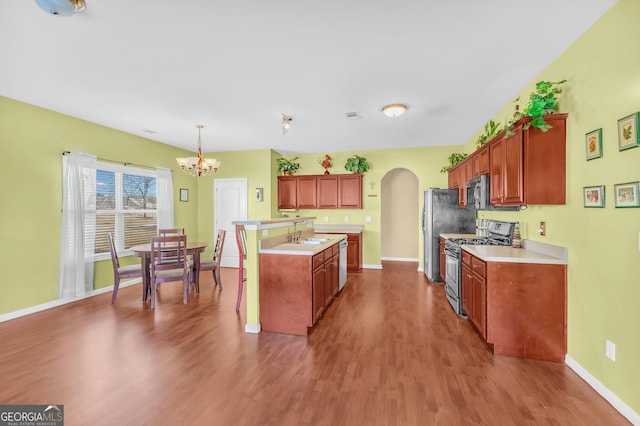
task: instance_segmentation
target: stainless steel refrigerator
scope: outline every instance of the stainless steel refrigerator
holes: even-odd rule
[[[466,234],[475,233],[475,224],[476,212],[474,207],[460,208],[458,204],[458,189],[445,189],[429,188],[424,193],[424,203],[422,219],[422,225],[424,246],[423,255],[423,265],[425,274],[431,282],[441,281],[440,276],[439,238],[442,233]]]

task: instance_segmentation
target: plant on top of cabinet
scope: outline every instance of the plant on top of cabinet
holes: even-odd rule
[[[364,173],[369,170],[370,167],[366,159],[366,158],[355,155],[349,158],[348,158],[344,167],[348,171],[355,173]]]
[[[459,163],[466,158],[468,154],[464,153],[452,153],[448,158],[449,164],[442,167],[440,171],[442,173],[448,173],[451,168]]]
[[[476,147],[479,148],[486,144],[490,140],[497,135],[500,130],[501,123],[496,123],[492,120],[491,120],[485,124],[484,129],[484,133],[478,137],[476,143]]]
[[[506,123],[505,128],[508,137],[513,134],[510,130],[511,125],[523,117],[530,117],[531,121],[524,126],[524,129],[533,127],[545,132],[552,127],[545,121],[544,116],[558,111],[558,103],[557,96],[562,90],[559,86],[567,81],[566,79],[557,82],[543,81],[536,83],[536,88],[529,96],[529,102],[522,113],[520,112],[517,105],[513,118]],[[513,102],[519,102],[518,98]]]
[[[327,154],[326,154],[318,160],[318,163],[323,167],[325,171],[324,173],[325,175],[329,174],[329,173],[328,169],[332,167],[332,162],[333,160],[331,156]]]
[[[300,167],[300,164],[295,161],[299,159],[299,157],[295,157],[291,159],[287,159],[283,157],[277,159],[278,163],[279,171],[286,175],[290,175],[295,174]]]

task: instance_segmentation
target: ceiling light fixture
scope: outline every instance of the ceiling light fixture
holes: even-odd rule
[[[38,6],[47,13],[57,16],[71,16],[76,13],[85,10],[86,5],[84,0],[35,0]]]
[[[183,172],[184,172],[194,177],[201,177],[206,176],[217,171],[221,163],[215,159],[203,159],[201,145],[201,130],[204,126],[200,124],[196,126],[198,129],[198,146],[197,157],[180,158],[176,158],[176,160]]]
[[[397,117],[401,115],[407,110],[407,106],[404,104],[391,104],[383,107],[381,111],[385,115],[389,117]]]
[[[282,128],[283,134],[286,134],[290,128],[291,123],[292,121],[292,117],[284,113],[282,113]]]

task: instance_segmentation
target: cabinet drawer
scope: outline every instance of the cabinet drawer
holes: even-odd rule
[[[317,254],[313,256],[313,267],[314,269],[320,266],[322,266],[325,260],[325,251],[322,252]]]
[[[463,250],[461,250],[462,262],[464,264],[471,266],[471,261],[472,255],[469,253]]]
[[[474,271],[483,277],[487,276],[486,275],[486,263],[483,261],[475,257],[471,256],[471,267],[473,271]]]

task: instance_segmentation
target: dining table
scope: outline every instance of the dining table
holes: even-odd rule
[[[143,289],[142,301],[146,301],[151,289],[151,268],[152,254],[151,243],[132,246],[130,249],[134,255],[141,258],[142,276],[143,282],[142,291]],[[207,247],[207,242],[195,242],[187,241],[187,255],[192,256],[195,272],[193,279],[196,289],[199,290],[200,255]]]

